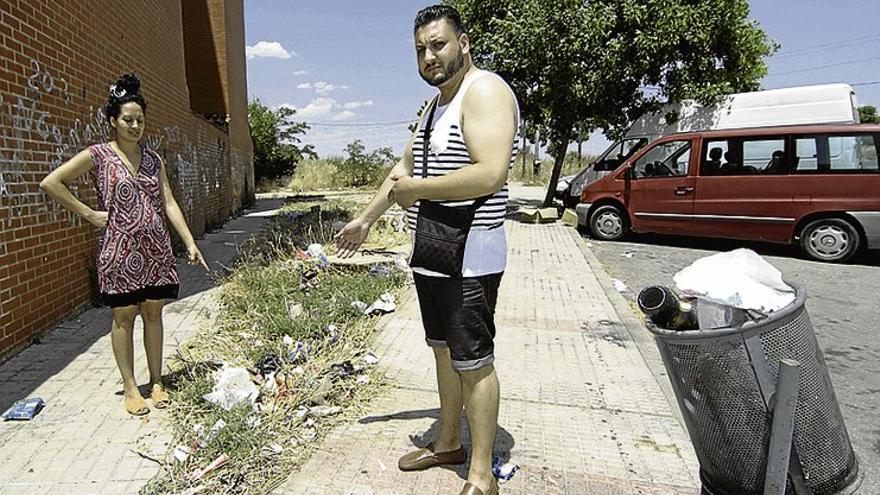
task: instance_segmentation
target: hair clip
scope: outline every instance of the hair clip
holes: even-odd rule
[[[117,84],[114,83],[109,87],[111,95],[117,98],[121,98],[125,96],[127,93],[126,89],[117,87]]]

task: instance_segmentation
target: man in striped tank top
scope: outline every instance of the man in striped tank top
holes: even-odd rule
[[[505,268],[507,246],[504,225],[508,196],[507,175],[515,160],[519,117],[516,99],[510,88],[499,76],[475,67],[471,55],[471,46],[459,13],[451,7],[439,5],[425,8],[417,14],[414,27],[415,45],[420,76],[440,93],[423,114],[419,126],[401,158],[364,211],[336,235],[340,257],[352,256],[365,239],[371,226],[394,202],[405,208],[409,227],[414,231],[419,217],[419,200],[431,200],[447,206],[478,205],[465,247],[460,277],[443,275],[416,266],[412,267],[427,341],[435,356],[440,403],[440,426],[437,438],[426,447],[402,456],[399,463],[400,470],[419,470],[443,464],[465,463],[468,454],[460,442],[461,410],[465,410],[472,440],[472,455],[468,478],[461,495],[496,495],[499,487],[492,473],[491,458],[497,424],[499,401],[499,383],[493,364],[494,312],[501,275]],[[486,199],[475,204],[475,197]],[[426,129],[429,143],[425,145]]]

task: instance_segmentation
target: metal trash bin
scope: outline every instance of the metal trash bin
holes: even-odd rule
[[[813,493],[817,495],[854,493],[861,481],[857,459],[853,451],[814,330],[805,307],[806,293],[802,286],[791,284],[796,289],[796,300],[788,306],[757,322],[749,322],[740,327],[708,330],[676,331],[659,328],[649,322],[647,327],[656,337],[656,341],[699,461],[703,492],[712,495],[743,495],[763,493],[771,432],[773,398],[781,359],[793,359],[801,363],[793,425],[794,436],[790,453],[789,473],[785,494]]]

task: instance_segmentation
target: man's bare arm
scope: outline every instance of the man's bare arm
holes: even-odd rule
[[[462,127],[472,164],[439,177],[433,177],[422,180],[406,181],[400,194],[395,189],[395,194],[404,205],[408,199],[464,200],[484,196],[499,191],[506,182],[518,120],[515,101],[511,92],[501,80],[495,77],[483,77],[474,82],[465,96],[462,105]],[[406,195],[408,187],[413,189],[411,198]]]

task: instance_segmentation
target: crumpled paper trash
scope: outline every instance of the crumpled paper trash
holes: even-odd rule
[[[783,281],[781,272],[752,250],[742,248],[730,252],[720,253],[699,259],[676,274],[674,280],[678,289],[684,294],[721,305],[764,313],[778,311],[795,300],[795,290]]]
[[[396,311],[396,306],[394,296],[389,293],[384,293],[368,307],[364,311],[364,315],[378,315],[390,313]]]
[[[228,411],[237,405],[243,402],[249,402],[253,407],[259,394],[259,390],[257,386],[251,382],[249,373],[244,367],[227,367],[215,374],[215,384],[212,392],[203,396],[206,401],[213,403]]]
[[[318,260],[320,264],[325,266],[330,264],[329,260],[326,255],[321,244],[317,243],[313,243],[308,246],[306,252],[310,257]]]

